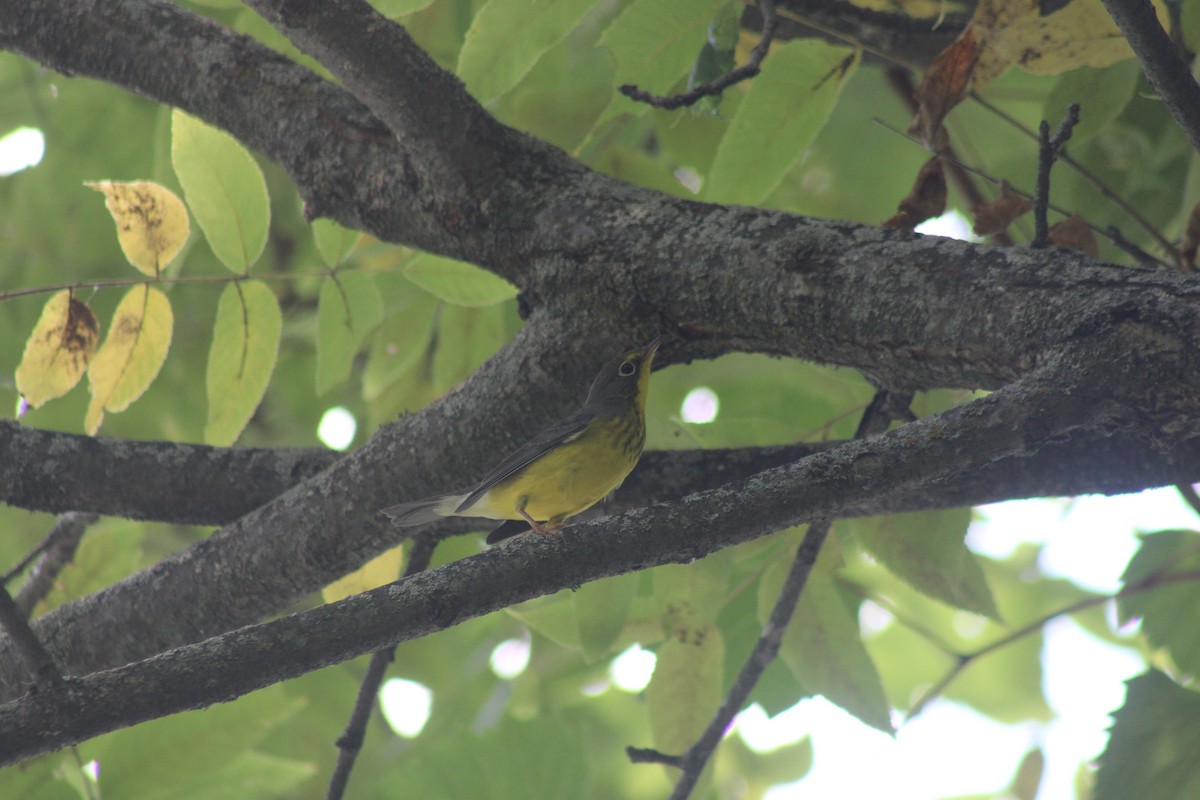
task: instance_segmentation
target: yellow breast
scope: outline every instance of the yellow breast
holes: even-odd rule
[[[617,488],[637,463],[644,441],[644,423],[640,412],[619,417],[598,417],[574,438],[556,447],[518,473],[494,486],[475,508],[485,505],[498,519],[521,519],[518,508],[523,508],[535,520],[556,524],[589,508]]]

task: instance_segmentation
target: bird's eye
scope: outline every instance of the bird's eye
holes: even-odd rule
[[[621,376],[628,377],[634,375],[636,371],[636,364],[632,361],[624,361],[619,367],[618,371]]]

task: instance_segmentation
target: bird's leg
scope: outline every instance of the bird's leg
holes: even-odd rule
[[[529,524],[532,532],[543,535],[547,534],[556,533],[558,529],[562,527],[562,518],[551,519],[545,523],[540,523],[533,518],[525,509],[529,500],[529,496],[522,496],[519,500],[516,509],[517,513]]]
[[[540,534],[546,534],[552,532],[553,529],[536,521],[522,507],[517,509],[518,513],[527,521],[530,526],[532,532]]]

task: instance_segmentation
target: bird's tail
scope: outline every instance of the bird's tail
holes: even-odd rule
[[[450,494],[404,503],[383,509],[379,512],[390,518],[392,523],[398,526],[407,527],[426,524],[442,517],[453,515],[457,507],[465,498],[466,494]]]
[[[493,545],[530,530],[530,526],[528,522],[523,520],[506,520],[491,532],[486,539],[486,544]]]

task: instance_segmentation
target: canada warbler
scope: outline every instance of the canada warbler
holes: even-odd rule
[[[632,350],[606,365],[594,380],[583,408],[554,424],[517,449],[471,489],[393,506],[381,511],[402,527],[423,524],[448,515],[506,520],[486,538],[491,545],[529,529],[541,533],[559,528],[565,519],[585,511],[618,487],[635,465],[642,451],[645,437],[644,412],[653,357],[662,340],[660,336],[642,348]]]

